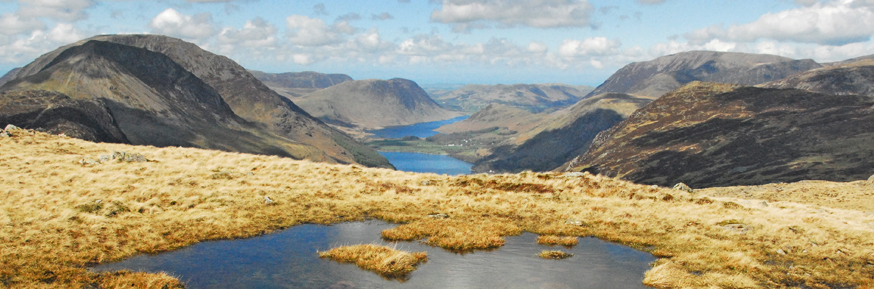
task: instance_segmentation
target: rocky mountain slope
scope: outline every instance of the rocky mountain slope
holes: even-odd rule
[[[360,164],[389,167],[388,162],[374,151],[315,119],[271,90],[231,59],[204,51],[193,44],[169,37],[152,35],[106,35],[98,36],[59,48],[42,56],[20,70],[15,79],[2,86],[1,91],[24,91],[36,89],[56,91],[75,99],[99,100],[104,102],[131,143],[164,146],[188,146],[246,152],[282,155],[319,161]]]
[[[864,95],[874,97],[874,59],[866,59],[839,65],[825,67],[804,72],[790,77],[775,81],[762,84],[758,87],[771,88],[791,88],[800,89],[815,92],[838,95]]]
[[[315,92],[295,101],[302,108],[312,115],[328,123],[340,126],[372,129],[448,119],[462,115],[442,108],[430,98],[415,82],[404,79],[396,78],[388,80],[381,80],[371,79],[367,80],[347,81]]]
[[[483,85],[469,84],[454,90],[436,90],[431,92],[431,97],[444,107],[454,110],[472,113],[480,110],[491,104],[504,104],[525,109],[535,113],[550,109],[570,106],[586,96],[594,88],[587,86],[574,86],[563,84],[543,84]]]
[[[18,72],[22,68],[18,67],[11,70],[5,74],[1,77],[0,78],[0,86],[1,86],[7,82],[15,78]]]
[[[293,101],[297,98],[324,88],[344,82],[353,80],[350,76],[343,74],[325,74],[311,71],[299,72],[275,73],[269,73],[253,70],[248,70],[251,74],[270,88],[285,97]]]
[[[56,92],[37,90],[29,90],[8,93],[0,92],[0,124],[10,124],[38,128],[42,131],[53,134],[64,134],[68,136],[95,142],[130,143],[118,125],[107,107],[98,100],[89,100],[73,99],[63,94]]]
[[[781,79],[798,73],[823,66],[812,60],[798,60],[772,55],[706,51],[690,51],[660,57],[650,61],[632,63],[627,65],[616,72],[601,85],[589,94],[589,96],[612,92],[657,97],[693,81],[702,81],[753,85]]]
[[[623,94],[605,94],[583,100],[568,108],[546,115],[531,128],[519,132],[510,142],[492,149],[491,154],[476,162],[473,170],[479,172],[519,172],[524,170],[541,171],[551,170],[565,163],[574,157],[586,151],[597,134],[617,124],[638,109],[651,102],[652,98],[644,98]]]
[[[874,172],[874,148],[870,145],[874,140],[874,100],[865,96],[824,94],[795,89],[768,89],[725,84],[693,82],[664,96],[649,104],[618,125],[598,135],[588,151],[562,167],[566,170],[594,172],[647,184],[667,186],[680,182],[696,187],[747,185],[804,180],[829,180],[840,181],[866,179]]]

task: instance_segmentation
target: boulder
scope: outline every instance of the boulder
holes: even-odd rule
[[[690,193],[694,193],[694,191],[692,188],[685,184],[681,182],[682,183],[676,183],[678,184],[674,185],[672,189],[677,190],[685,191]]]

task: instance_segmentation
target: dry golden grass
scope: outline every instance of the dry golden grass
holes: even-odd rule
[[[561,245],[567,247],[572,247],[577,245],[578,241],[577,237],[571,236],[563,237],[551,235],[542,235],[537,238],[537,243],[540,244],[553,246],[551,245]]]
[[[450,176],[324,164],[273,157],[184,148],[165,148],[91,143],[75,139],[16,130],[11,138],[0,138],[0,193],[4,200],[0,207],[0,283],[15,288],[50,287],[177,287],[180,283],[168,275],[137,273],[95,273],[88,270],[89,265],[117,260],[137,254],[167,251],[207,240],[249,237],[304,223],[332,223],[376,218],[404,224],[383,233],[387,239],[424,239],[431,244],[457,250],[491,248],[502,243],[504,237],[527,231],[542,235],[593,236],[651,252],[660,258],[646,274],[644,283],[661,288],[742,288],[874,286],[874,217],[863,208],[874,202],[874,195],[860,193],[841,206],[829,206],[827,192],[841,192],[872,183],[816,183],[800,194],[819,195],[823,203],[805,202],[803,198],[769,201],[766,207],[741,195],[707,195],[639,185],[599,176],[538,173]],[[116,151],[140,153],[150,162],[109,162],[89,164],[80,160],[93,160]],[[441,219],[427,217],[435,212],[449,216]]]
[[[539,257],[546,259],[553,259],[558,260],[565,259],[569,258],[573,256],[573,254],[567,253],[560,251],[549,250],[545,250],[538,254]]]
[[[417,265],[427,261],[427,252],[417,252],[413,253],[397,250],[390,247],[371,244],[358,245],[338,247],[324,252],[319,252],[320,258],[328,258],[339,262],[348,263],[352,263],[363,269],[375,272],[380,275],[387,278],[404,280],[409,274],[415,270]]]

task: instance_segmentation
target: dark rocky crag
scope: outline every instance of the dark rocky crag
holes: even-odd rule
[[[108,108],[97,100],[83,100],[73,99],[63,94],[55,92],[38,90],[30,90],[8,93],[0,92],[0,124],[11,124],[24,129],[36,129],[43,132],[54,134],[64,134],[68,136],[95,142],[129,143],[125,135],[119,128]]]
[[[650,61],[632,63],[627,65],[619,70],[588,95],[591,96],[612,92],[654,97],[659,97],[692,81],[701,81],[753,85],[781,79],[794,74],[823,66],[810,59],[798,60],[772,55],[706,51],[690,51],[660,57]]]
[[[870,145],[874,139],[874,101],[865,96],[824,94],[795,89],[771,89],[722,84],[694,82],[661,97],[616,126],[599,134],[587,152],[561,167],[567,171],[587,171],[625,179],[639,183],[668,186],[681,182],[696,188],[720,186],[746,185],[807,180],[847,181],[864,179],[874,173],[874,148]]]
[[[371,166],[391,167],[387,161],[371,149],[318,121],[271,90],[230,59],[204,51],[193,44],[169,37],[150,35],[109,35],[98,36],[65,46],[44,55],[20,70],[15,79],[2,86],[1,91],[21,91],[40,89],[61,92],[75,99],[99,99],[107,105],[130,142],[136,144],[189,146],[255,153],[273,154],[322,161],[344,163],[359,163]]]

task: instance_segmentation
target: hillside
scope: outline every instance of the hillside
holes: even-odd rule
[[[360,163],[372,166],[390,166],[387,161],[370,148],[358,143],[346,135],[312,118],[299,108],[287,102],[230,59],[204,51],[193,44],[169,37],[152,35],[107,35],[97,36],[59,48],[42,56],[20,70],[15,79],[0,87],[2,91],[46,90],[59,92],[75,99],[99,100],[104,102],[131,143],[164,146],[189,146],[257,153],[274,154],[320,161],[347,163]]]
[[[347,75],[343,74],[326,74],[309,71],[301,72],[269,73],[253,70],[248,70],[252,75],[263,83],[268,87],[288,99],[293,101],[297,98],[321,89],[347,81],[352,81],[353,79]]]
[[[797,73],[820,67],[822,66],[811,59],[798,60],[772,55],[706,51],[690,51],[660,57],[650,61],[630,63],[616,72],[602,84],[588,95],[592,96],[605,93],[623,93],[654,97],[659,97],[692,81],[699,81],[753,85],[781,79]]]
[[[294,101],[311,115],[320,119],[327,123],[340,126],[372,129],[448,119],[462,115],[459,113],[440,108],[415,82],[404,79],[396,78],[388,80],[378,80],[374,79],[351,81],[344,82],[315,92]]]
[[[574,86],[563,84],[544,84],[484,85],[469,84],[455,90],[435,90],[431,93],[431,97],[442,106],[454,110],[472,113],[480,110],[491,104],[503,104],[524,109],[535,113],[551,109],[570,106],[586,96],[594,88],[587,86]]]
[[[616,179],[586,174],[531,173],[496,175],[445,176],[309,162],[269,156],[234,153],[189,148],[138,146],[89,142],[24,130],[12,130],[0,133],[0,148],[0,185],[4,194],[0,232],[0,275],[5,288],[178,288],[185,285],[166,273],[121,272],[94,273],[87,267],[145,253],[158,253],[209,240],[254,237],[304,223],[327,224],[376,218],[399,224],[382,235],[402,237],[445,248],[484,248],[483,243],[503,245],[504,237],[529,232],[544,235],[591,236],[650,252],[658,258],[642,278],[644,284],[658,288],[773,288],[796,287],[819,288],[863,288],[874,284],[874,248],[869,237],[874,233],[872,208],[871,182],[803,182],[776,186],[717,188],[691,193],[659,187],[638,185]],[[775,201],[768,198],[782,191],[795,192]],[[428,214],[446,213],[447,219],[428,218]]]
[[[511,131],[517,132],[531,130],[542,118],[544,114],[536,114],[520,108],[502,104],[491,104],[475,113],[468,118],[464,120],[439,127],[435,131],[446,134],[484,130],[495,127],[506,128]]]
[[[619,123],[638,109],[649,103],[653,99],[636,97],[625,94],[605,94],[586,99],[579,102],[571,107],[546,115],[532,128],[521,131],[513,138],[512,142],[492,149],[490,155],[476,162],[473,170],[479,172],[520,172],[524,170],[541,171],[548,171],[556,168],[587,150],[590,144],[597,134]]]
[[[11,70],[5,74],[1,77],[0,78],[0,86],[1,86],[7,82],[15,78],[18,72],[22,68],[18,67]]]
[[[694,187],[749,185],[806,180],[847,181],[865,179],[874,172],[874,147],[869,145],[874,139],[874,114],[870,113],[874,102],[870,97],[851,95],[829,95],[794,89],[767,89],[735,85],[694,82],[663,96],[635,113],[627,120],[599,135],[588,151],[563,167],[567,170],[595,172],[645,184],[669,185],[682,182]]]
[[[771,88],[779,88],[783,89],[790,88],[801,89],[814,92],[837,95],[862,95],[874,97],[874,60],[870,59],[866,59],[839,65],[825,67],[808,71],[783,79],[762,84],[758,87]]]

